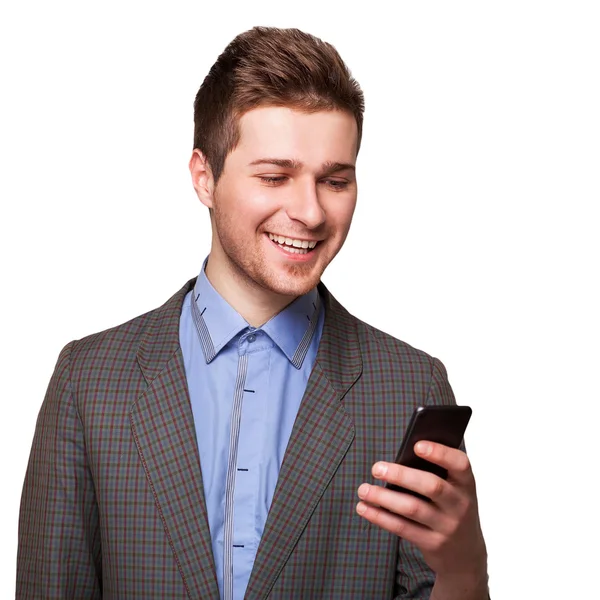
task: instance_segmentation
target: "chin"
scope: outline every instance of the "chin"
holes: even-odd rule
[[[264,287],[275,293],[283,296],[296,297],[304,295],[314,288],[317,284],[319,280],[313,281],[288,281],[270,282]]]
[[[310,291],[319,283],[321,273],[319,272],[309,275],[311,276],[290,273],[282,274],[273,274],[269,276],[259,278],[259,283],[265,288],[280,295],[294,297],[302,296]]]

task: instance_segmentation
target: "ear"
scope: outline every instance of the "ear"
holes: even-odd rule
[[[189,165],[193,186],[201,202],[210,209],[213,209],[214,179],[210,166],[204,154],[198,149],[194,149]]]

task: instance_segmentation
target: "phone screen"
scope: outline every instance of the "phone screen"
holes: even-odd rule
[[[425,440],[442,444],[454,448],[458,448],[463,440],[465,431],[472,413],[471,408],[467,406],[447,405],[417,407],[412,416],[404,436],[395,462],[402,465],[432,473],[444,479],[448,476],[447,470],[418,456],[414,452],[414,446],[418,441]],[[426,500],[429,499],[413,491],[391,484],[385,485],[390,489],[412,494]]]

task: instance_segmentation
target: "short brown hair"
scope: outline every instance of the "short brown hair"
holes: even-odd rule
[[[358,84],[334,47],[314,36],[296,29],[283,29],[268,27],[256,27],[235,37],[218,58],[201,85],[194,102],[194,146],[204,154],[211,167],[215,183],[221,175],[226,157],[239,143],[239,119],[245,113],[260,106],[287,106],[308,112],[323,110],[346,110],[355,117],[358,129],[358,149],[360,145],[364,107],[364,96]]]

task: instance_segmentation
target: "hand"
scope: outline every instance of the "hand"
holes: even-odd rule
[[[369,521],[415,544],[420,550],[426,562],[436,574],[436,588],[453,589],[459,586],[469,589],[483,589],[483,580],[487,594],[487,554],[478,514],[475,481],[467,455],[459,450],[431,442],[420,441],[415,446],[415,454],[448,470],[448,479],[444,480],[433,474],[392,463],[378,462],[373,467],[373,475],[378,479],[410,489],[430,498],[430,503],[409,494],[363,483],[358,489],[359,502],[356,509],[359,514]]]

